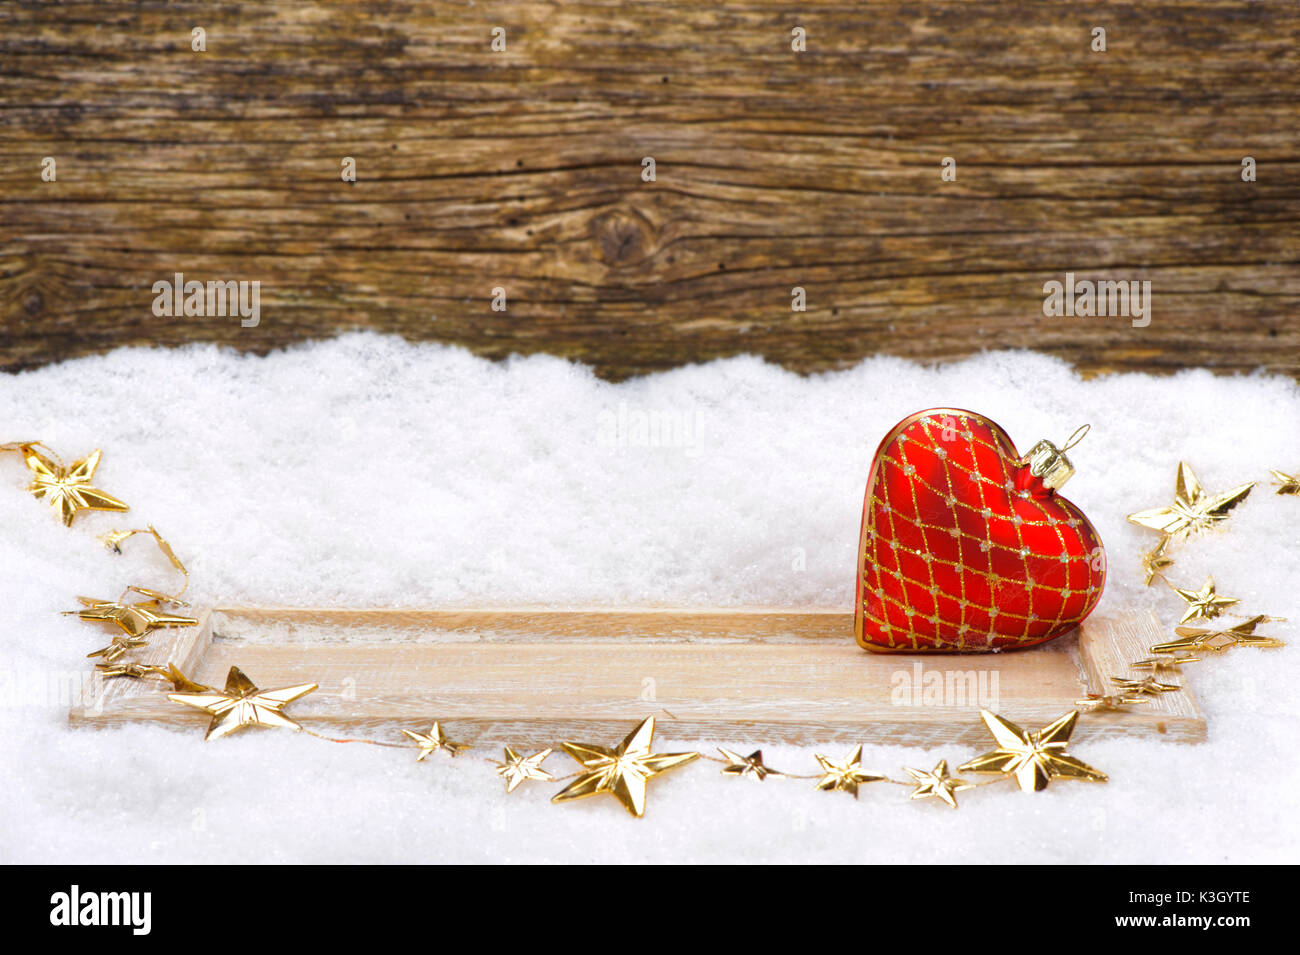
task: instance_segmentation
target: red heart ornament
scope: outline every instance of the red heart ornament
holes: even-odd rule
[[[1096,607],[1105,581],[1105,558],[1100,539],[1082,511],[1055,491],[1074,472],[1063,452],[1044,440],[1022,459],[1005,430],[983,416],[965,410],[942,408],[914,413],[895,426],[878,447],[866,491],[859,552],[855,628],[858,644],[875,652],[984,652],[1027,647],[1054,639],[1078,625]]]

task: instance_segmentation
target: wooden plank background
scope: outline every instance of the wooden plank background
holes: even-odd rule
[[[1300,376],[1300,148],[1300,4],[1293,2],[807,2],[660,0],[345,3],[3,3],[0,15],[0,368],[18,369],[122,345],[216,341],[254,352],[359,327],[463,345],[487,357],[538,351],[580,358],[611,379],[720,355],[754,351],[801,372],[839,367],[876,352],[943,361],[991,347],[1026,346],[1066,357],[1086,372],[1206,365],[1225,372],[1260,367]],[[1152,324],[1134,329],[1125,318],[1043,318],[1042,283],[1070,271],[1087,277],[1151,280]],[[155,318],[151,284],[180,270],[190,279],[261,281],[261,325],[243,329],[237,318]],[[340,181],[341,157],[356,157],[359,182]],[[56,157],[58,182],[41,182],[41,157]],[[1241,182],[1241,157],[1258,160],[1258,182]],[[1107,28],[1107,53],[1089,50],[1092,27]],[[506,27],[507,52],[490,51],[491,27]],[[207,53],[190,51],[191,27],[207,30]],[[793,26],[807,28],[808,52],[791,52]],[[957,159],[958,181],[940,181],[942,157]],[[808,311],[791,311],[791,287],[807,289]],[[640,180],[643,156],[656,158],[657,182]],[[490,309],[495,286],[507,288],[508,312]]]

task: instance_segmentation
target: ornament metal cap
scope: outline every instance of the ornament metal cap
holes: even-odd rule
[[[1080,442],[1090,429],[1090,424],[1084,424],[1073,433],[1062,448],[1058,449],[1053,443],[1045,439],[1034,445],[1022,460],[1029,466],[1030,473],[1041,480],[1044,486],[1052,490],[1059,490],[1074,474],[1076,470],[1064,452]]]

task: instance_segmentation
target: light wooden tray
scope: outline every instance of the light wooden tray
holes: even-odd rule
[[[566,739],[615,742],[646,715],[656,715],[663,738],[760,744],[891,743],[915,745],[988,742],[977,712],[984,704],[1027,728],[1037,728],[1069,710],[1085,693],[1111,693],[1110,676],[1133,676],[1127,666],[1163,638],[1154,615],[1133,613],[1092,619],[1072,634],[1028,651],[963,656],[870,654],[854,644],[852,614],[841,611],[632,609],[560,611],[547,609],[379,610],[224,608],[203,612],[198,627],[155,632],[151,644],[131,659],[177,665],[194,680],[223,687],[228,668],[235,664],[263,689],[316,681],[321,689],[291,704],[287,712],[318,731],[389,733],[441,721],[454,738],[478,744],[551,745]],[[76,724],[107,725],[139,720],[203,726],[209,717],[166,700],[166,683],[95,676],[69,717]],[[1205,739],[1205,722],[1188,688],[1118,712],[1100,712],[1082,719],[1075,737],[1146,736],[1188,742]]]

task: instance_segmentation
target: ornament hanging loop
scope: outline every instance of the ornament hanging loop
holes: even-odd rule
[[[1080,443],[1083,439],[1090,432],[1091,424],[1084,424],[1075,430],[1067,440],[1060,450],[1064,453]]]
[[[1075,469],[1065,453],[1079,443],[1090,430],[1090,424],[1085,424],[1076,429],[1067,440],[1062,448],[1058,448],[1048,440],[1041,440],[1021,459],[1022,463],[1028,466],[1031,474],[1039,478],[1044,486],[1050,490],[1058,490],[1075,473]]]

